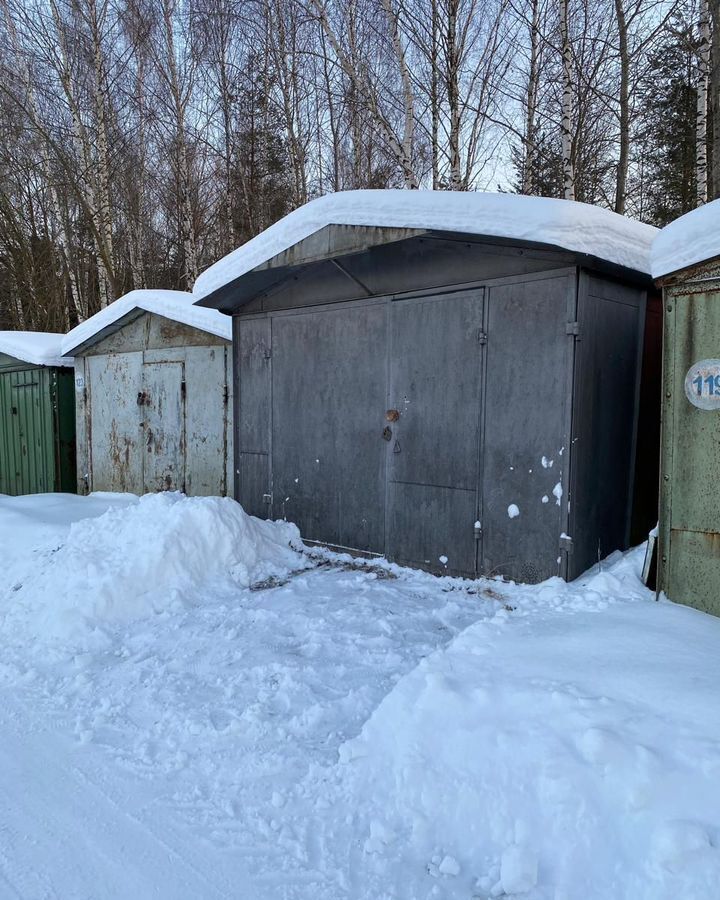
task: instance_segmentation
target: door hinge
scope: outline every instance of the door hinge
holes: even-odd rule
[[[264,350],[264,358],[267,359],[271,359],[272,357],[272,351],[271,349],[266,347]]]
[[[480,327],[477,331],[477,340],[479,344],[483,345],[487,344],[488,337],[486,332]]]
[[[263,503],[268,504],[268,505],[272,503],[272,494],[270,493],[267,493],[263,494]]]
[[[227,384],[224,385],[223,399],[224,405],[228,406],[229,400],[229,388]]]
[[[574,336],[578,338],[580,337],[580,329],[579,322],[575,321],[566,323],[566,334]]]
[[[186,382],[187,381],[183,380],[180,387],[181,389],[181,395],[184,400],[186,396]]]
[[[565,551],[569,554],[573,552],[573,541],[571,537],[565,534],[561,534],[559,541],[559,546],[561,551]]]

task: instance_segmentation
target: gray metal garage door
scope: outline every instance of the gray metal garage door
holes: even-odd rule
[[[474,525],[477,518],[481,368],[481,352],[484,339],[483,324],[483,290],[474,290],[441,296],[404,300],[391,303],[390,366],[390,406],[400,414],[396,422],[388,424],[393,433],[388,444],[388,509],[387,552],[393,560],[451,572],[472,573],[476,568],[476,545]]]
[[[387,303],[376,303],[275,317],[272,322],[272,480],[273,514],[297,523],[304,538],[372,552],[385,552],[385,465],[386,443],[382,438],[387,398]]]
[[[488,332],[483,446],[482,559],[480,570],[482,574],[500,574],[532,583],[560,573],[561,557],[559,540],[567,509],[568,411],[566,406],[572,362],[572,342],[567,325],[574,298],[572,278],[567,276],[492,287],[488,290]]]
[[[239,499],[250,512],[294,521],[305,539],[384,554],[394,560],[448,573],[489,573],[534,581],[560,572],[560,533],[566,519],[569,412],[566,403],[572,366],[572,341],[567,325],[574,301],[573,278],[566,275],[411,299],[378,300],[298,311],[272,313],[266,318],[238,320],[239,373],[238,434]]]

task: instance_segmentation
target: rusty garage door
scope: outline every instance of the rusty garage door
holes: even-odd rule
[[[184,367],[180,362],[144,363],[142,351],[121,354],[89,357],[90,389],[90,415],[91,489],[138,493],[184,489],[185,422]]]
[[[143,493],[143,468],[141,422],[138,404],[142,390],[142,352],[89,357],[90,417],[91,490],[103,490],[138,493]]]

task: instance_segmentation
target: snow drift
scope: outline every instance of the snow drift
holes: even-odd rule
[[[219,579],[230,579],[241,588],[256,581],[284,575],[291,569],[302,567],[299,531],[289,523],[261,521],[247,515],[239,504],[228,498],[186,497],[178,492],[145,495],[129,506],[110,508],[101,516],[74,522],[63,545],[52,554],[39,571],[16,591],[12,608],[28,619],[27,624],[37,640],[59,640],[85,644],[98,629],[196,601]]]
[[[339,762],[329,777],[340,809],[368,796],[383,797],[382,806],[357,809],[353,830],[365,835],[361,866],[373,874],[362,895],[400,898],[521,896],[530,900],[605,900],[614,896],[642,900],[709,899],[720,882],[719,747],[709,748],[703,736],[709,727],[702,709],[711,704],[720,667],[715,660],[703,680],[680,667],[667,667],[662,660],[685,658],[688,632],[693,632],[692,651],[712,661],[720,624],[695,613],[648,601],[628,558],[583,585],[564,585],[556,580],[530,590],[516,589],[521,605],[470,626],[447,647],[426,658],[389,693],[355,739],[341,746]],[[640,621],[653,656],[659,654],[654,664],[644,658],[637,636]],[[672,634],[667,624],[680,615],[685,619],[684,638]],[[613,613],[606,608],[610,597],[630,597],[630,602],[611,602]],[[537,606],[523,609],[522,594]],[[694,692],[698,705],[686,703]]]

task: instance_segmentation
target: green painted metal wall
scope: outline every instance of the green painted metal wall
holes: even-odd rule
[[[69,369],[28,366],[5,357],[0,363],[0,493],[15,495],[59,491],[75,492],[75,442],[73,372]]]
[[[664,291],[663,379],[662,390],[662,458],[661,462],[658,588],[671,599],[720,616],[720,402],[712,408],[700,408],[688,399],[686,392],[686,375],[698,362],[720,358],[720,265],[698,267],[676,283],[666,285]]]

